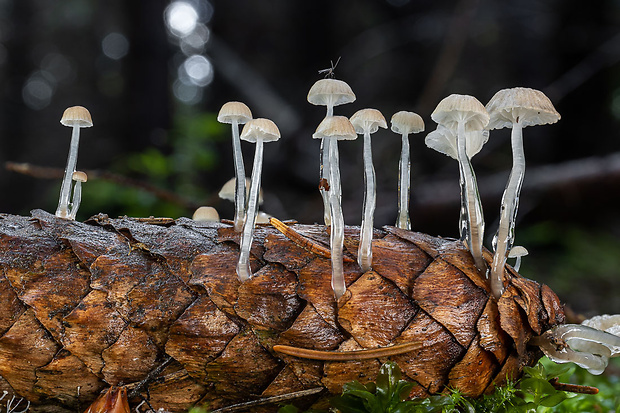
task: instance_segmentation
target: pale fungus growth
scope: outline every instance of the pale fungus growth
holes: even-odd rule
[[[72,181],[72,176],[75,171],[77,160],[80,133],[80,129],[93,126],[92,118],[88,110],[81,106],[74,106],[66,109],[63,114],[60,123],[65,126],[72,127],[72,135],[67,163],[61,187],[59,202],[55,215],[61,218],[70,218],[69,203]]]
[[[620,336],[615,334],[585,325],[590,320],[586,320],[583,325],[565,324],[556,326],[539,336],[532,339],[531,344],[538,345],[544,353],[553,361],[557,363],[565,363],[572,362],[587,370],[592,374],[599,375],[605,370],[611,357],[616,357],[620,355]],[[613,321],[605,319],[611,326],[607,329],[620,326],[618,318]],[[599,320],[595,320],[591,324],[596,325]]]
[[[219,214],[215,208],[208,206],[201,206],[195,211],[192,217],[193,221],[204,222],[219,222],[220,220]]]
[[[240,139],[256,144],[253,167],[251,177],[250,189],[247,204],[246,216],[241,236],[239,261],[237,267],[237,275],[241,281],[245,281],[251,277],[250,258],[250,249],[253,237],[253,234],[258,211],[258,203],[259,189],[261,185],[261,176],[263,156],[263,144],[266,142],[272,142],[280,139],[280,131],[274,122],[268,119],[261,118],[248,121],[245,125],[241,134]]]
[[[245,181],[241,177],[245,177],[245,172],[239,136],[239,125],[247,123],[252,118],[252,114],[249,108],[242,102],[231,101],[224,104],[220,110],[217,119],[221,123],[231,124],[232,130],[232,141],[236,183],[234,200],[235,204],[234,229],[238,232],[242,230],[245,213],[246,195]]]
[[[435,131],[433,131],[426,136],[425,141],[426,146],[454,159],[458,161],[457,143],[457,139],[455,131],[446,128],[440,125],[438,125]],[[469,159],[473,158],[482,149],[483,145],[487,143],[489,136],[489,130],[483,130],[481,131],[475,131],[465,132],[466,142],[466,152]]]
[[[491,99],[486,107],[490,117],[488,130],[512,127],[511,140],[513,159],[513,165],[508,182],[503,194],[500,211],[499,227],[493,239],[494,254],[491,269],[491,283],[493,294],[497,299],[503,292],[503,273],[508,251],[512,248],[514,241],[514,229],[520,193],[525,171],[525,159],[523,147],[522,129],[527,126],[550,124],[558,121],[560,116],[549,99],[542,92],[524,87],[499,90]]]
[[[372,241],[373,233],[374,213],[376,205],[376,183],[375,172],[372,160],[371,134],[377,132],[380,127],[386,129],[387,125],[386,121],[381,112],[375,109],[363,109],[356,112],[350,119],[357,133],[364,135],[363,153],[364,165],[364,177],[365,187],[363,207],[363,213],[360,232],[360,242],[358,250],[358,262],[363,272],[370,270],[372,266]]]
[[[338,140],[353,140],[357,138],[357,134],[354,127],[347,117],[341,116],[331,116],[325,118],[319,125],[313,135],[314,139],[321,139],[326,142],[326,146],[330,148],[329,161],[330,159],[329,176],[330,187],[329,194],[329,207],[332,222],[330,236],[331,262],[332,264],[332,279],[331,283],[336,299],[340,298],[346,290],[343,265],[344,221],[341,205],[341,187],[339,165]]]
[[[461,194],[461,210],[459,227],[462,240],[467,243],[477,268],[482,271],[486,271],[486,264],[482,255],[482,246],[485,226],[482,207],[476,179],[467,149],[468,143],[467,132],[481,132],[489,122],[489,116],[483,105],[475,98],[471,96],[453,94],[442,100],[431,115],[432,119],[440,125],[451,131],[456,137],[456,145],[457,159],[459,163]],[[477,139],[484,140],[484,136]]]
[[[70,211],[69,218],[75,220],[81,201],[82,187],[82,183],[87,182],[87,173],[80,171],[75,171],[72,175],[72,179],[75,183],[73,189],[73,194]]]
[[[514,246],[510,251],[508,255],[508,258],[515,258],[516,260],[514,267],[513,265],[514,270],[518,272],[520,268],[521,262],[523,257],[528,255],[528,251],[525,247],[521,246]]]
[[[218,197],[228,201],[235,202],[236,183],[236,179],[237,178],[233,177],[224,184],[218,193]],[[245,198],[247,199],[249,192],[250,185],[251,179],[246,177],[245,180]],[[259,190],[259,205],[262,205],[264,201],[263,196],[263,191],[261,187]]]
[[[423,132],[425,127],[423,120],[418,114],[406,111],[399,111],[392,116],[391,121],[391,131],[402,134],[402,140],[401,155],[399,165],[398,204],[398,214],[396,227],[408,230],[412,228],[409,213],[410,185],[410,163],[409,134]]]
[[[355,101],[356,97],[349,85],[343,81],[331,78],[319,80],[312,85],[307,97],[308,102],[314,105],[325,106],[327,107],[326,117],[333,116],[333,108],[340,105],[350,103]],[[329,203],[329,196],[327,188],[332,186],[329,180],[329,149],[323,139],[321,140],[320,149],[320,183],[319,188],[324,204],[324,221],[327,226],[331,225],[331,221]]]

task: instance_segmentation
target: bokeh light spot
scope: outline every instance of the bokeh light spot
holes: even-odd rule
[[[175,36],[182,37],[188,35],[194,30],[198,22],[198,13],[194,7],[190,3],[183,1],[175,1],[168,6],[165,11],[165,21],[168,28]]]
[[[121,59],[126,56],[129,50],[129,41],[122,33],[112,32],[107,35],[103,39],[101,44],[104,55],[111,59],[116,60]]]
[[[199,55],[193,55],[186,59],[182,66],[189,79],[192,84],[202,87],[206,86],[212,82],[213,78],[213,68],[211,63],[206,57]]]
[[[50,104],[54,91],[54,89],[45,77],[40,73],[35,73],[28,78],[22,90],[22,98],[25,104],[30,108],[34,110],[42,110]]]
[[[186,104],[191,105],[199,103],[202,98],[202,89],[195,85],[185,83],[179,80],[176,80],[173,85],[173,92],[176,98],[180,101]]]

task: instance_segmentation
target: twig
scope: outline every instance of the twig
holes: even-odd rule
[[[420,343],[410,343],[412,342],[373,349],[369,349],[346,351],[325,351],[302,348],[284,345],[277,345],[273,346],[273,351],[284,354],[290,355],[295,357],[315,360],[334,361],[343,361],[362,360],[385,357],[406,353],[420,348]]]
[[[121,185],[138,189],[148,192],[160,199],[183,207],[189,210],[196,210],[200,205],[196,202],[182,197],[175,193],[136,179],[129,178],[121,175],[105,171],[97,170],[86,170],[89,180],[94,180],[98,179],[116,183]],[[34,165],[27,163],[17,163],[9,161],[5,163],[5,169],[14,172],[40,179],[59,179],[64,175],[64,170],[60,168],[45,167]]]
[[[557,377],[549,380],[549,383],[557,390],[575,393],[588,394],[598,394],[599,389],[595,387],[566,383],[560,383]]]
[[[324,390],[323,386],[318,388],[315,388],[281,395],[263,398],[254,401],[246,402],[224,407],[213,411],[210,413],[227,413],[241,411],[245,410],[250,407],[260,406],[264,405],[277,403],[317,394]]]

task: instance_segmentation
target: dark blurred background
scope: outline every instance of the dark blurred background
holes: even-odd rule
[[[522,265],[523,275],[549,284],[573,309],[586,315],[620,310],[620,1],[533,0],[507,1],[368,0],[314,1],[270,0],[161,0],[123,1],[65,0],[59,3],[37,0],[0,0],[0,161],[9,167],[0,173],[0,212],[26,215],[34,208],[55,212],[71,131],[58,123],[66,106],[83,105],[91,111],[95,127],[83,130],[77,168],[89,172],[78,220],[102,212],[112,215],[189,217],[198,205],[214,205],[226,219],[232,217],[232,204],[218,199],[217,191],[233,174],[230,128],[215,121],[218,110],[228,100],[241,100],[250,106],[255,117],[269,117],[279,125],[283,139],[266,145],[263,169],[264,211],[280,218],[309,223],[322,221],[322,205],[318,190],[319,142],[310,138],[326,109],[307,104],[306,94],[322,70],[341,57],[335,76],[349,83],[357,96],[356,103],[337,107],[335,113],[348,116],[365,107],[379,108],[388,120],[398,110],[417,111],[426,121],[426,132],[410,137],[412,152],[411,215],[414,229],[438,235],[458,237],[458,171],[456,162],[424,146],[424,136],[436,126],[429,117],[436,104],[450,93],[471,94],[485,104],[499,88],[523,86],[545,91],[563,117],[557,124],[524,129],[527,170],[518,217],[516,243],[530,250]],[[490,141],[473,160],[485,209],[488,245],[497,225],[500,198],[511,166],[509,130],[492,131]],[[383,129],[372,137],[379,192],[375,226],[395,223],[400,135]],[[359,225],[362,205],[362,140],[340,144],[344,211],[347,224]],[[244,143],[246,170],[249,177],[254,147]]]

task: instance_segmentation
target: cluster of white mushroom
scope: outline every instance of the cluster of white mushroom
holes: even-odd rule
[[[549,358],[558,363],[565,363],[572,362],[596,375],[601,374],[606,368],[610,358],[620,356],[620,315],[600,315],[584,321],[581,325],[573,324],[567,324],[556,326],[539,337],[534,338],[532,344],[538,345]]]

